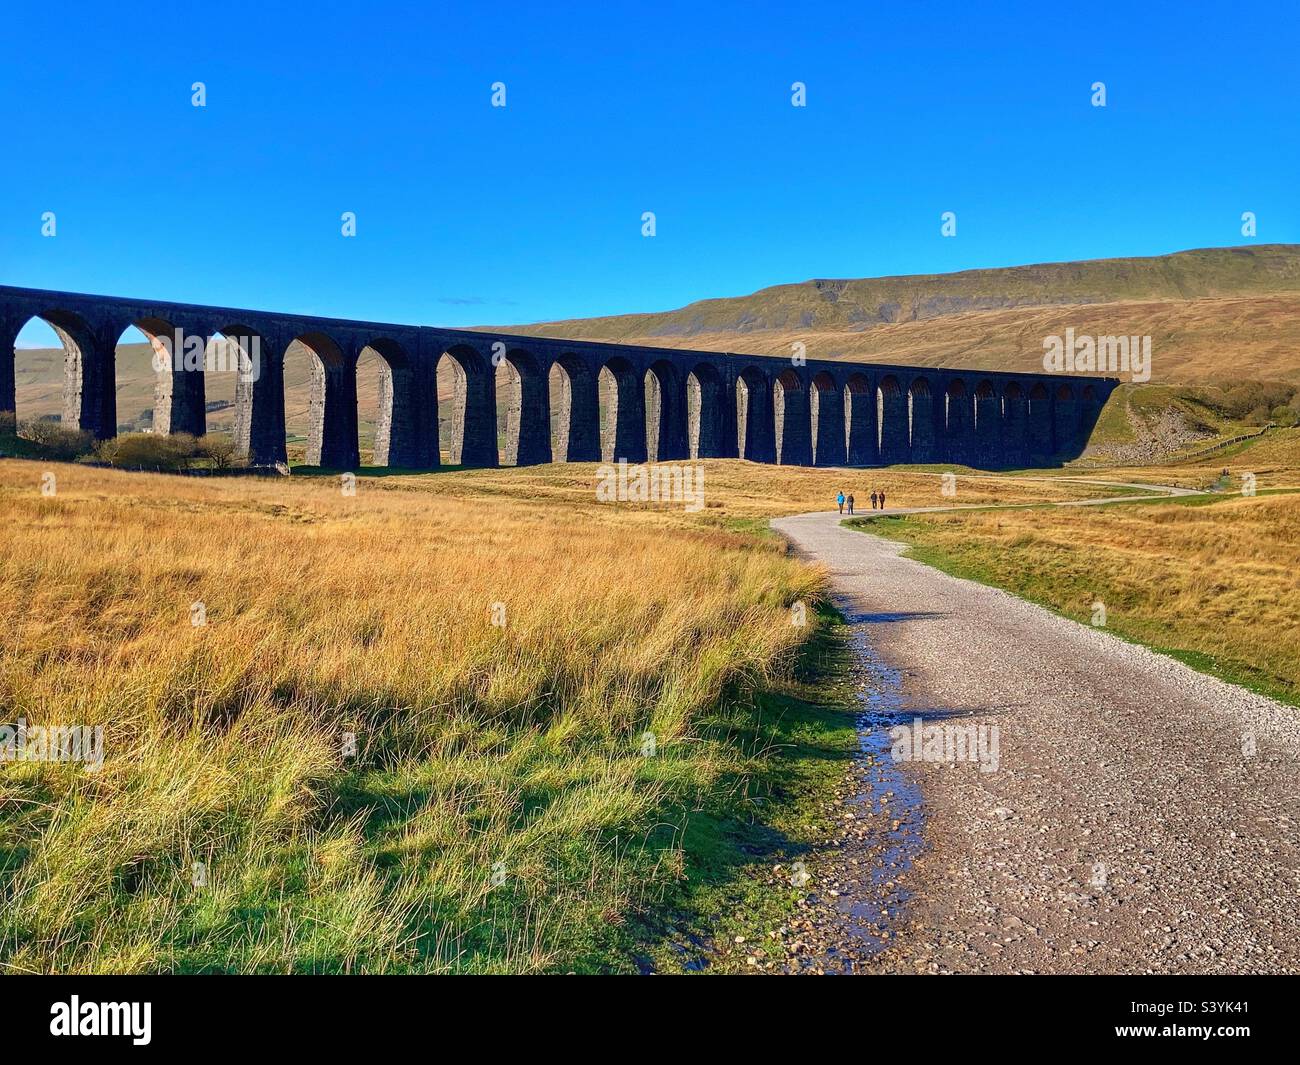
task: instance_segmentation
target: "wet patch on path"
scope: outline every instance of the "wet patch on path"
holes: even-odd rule
[[[904,705],[901,674],[881,659],[871,629],[897,619],[889,615],[850,616],[851,677],[860,708],[857,719],[858,751],[835,802],[840,808],[836,833],[805,862],[809,890],[790,932],[791,954],[786,971],[820,974],[849,974],[860,971],[893,945],[906,917],[908,875],[923,849],[924,808],[920,789],[907,765],[892,758],[890,730],[921,715]]]

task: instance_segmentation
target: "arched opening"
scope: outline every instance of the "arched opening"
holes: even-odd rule
[[[909,459],[907,402],[897,378],[891,374],[881,379],[877,387],[877,399],[878,453],[883,464],[905,463]]]
[[[646,414],[645,432],[647,456],[650,461],[674,461],[688,457],[686,390],[683,378],[677,367],[666,360],[660,360],[648,367],[643,380]]]
[[[972,400],[963,380],[955,379],[950,381],[945,391],[945,440],[948,460],[963,464],[970,464],[972,460],[972,444],[973,416],[971,408]]]
[[[0,368],[0,435],[19,433],[28,438],[40,437],[45,426],[60,426],[74,431],[93,427],[93,411],[82,411],[81,377],[83,360],[91,349],[92,334],[85,322],[71,312],[52,310],[30,318],[5,339],[12,342],[5,365]],[[83,421],[83,414],[90,415],[90,422]]]
[[[979,466],[994,467],[1002,463],[1001,439],[1002,421],[1000,405],[995,390],[989,380],[982,380],[976,387],[974,395],[974,422],[975,454],[971,457]]]
[[[646,462],[646,449],[644,383],[641,376],[626,359],[616,356],[608,360],[601,368],[598,379],[598,387],[601,418],[601,439],[602,457],[605,462],[624,460],[630,463]]]
[[[548,377],[550,404],[552,452],[555,461],[566,462],[599,461],[601,456],[599,431],[600,417],[597,377],[586,360],[570,353],[561,356],[552,363]]]
[[[866,375],[861,373],[852,373],[848,379],[844,393],[845,419],[847,434],[847,462],[851,465],[868,465],[877,463],[879,443],[876,430],[877,407],[874,392]]]
[[[415,372],[412,362],[403,346],[391,338],[381,337],[373,340],[359,353],[356,370],[359,448],[362,465],[416,468],[427,465],[420,451],[418,436],[418,417]]]
[[[495,401],[495,377],[486,358],[469,345],[456,345],[445,350],[439,359],[436,371],[439,448],[446,464],[476,467],[496,467],[499,463]]]
[[[912,463],[929,463],[938,461],[939,457],[936,446],[935,417],[933,394],[928,380],[924,377],[913,378],[908,390],[909,442]]]
[[[158,318],[135,320],[121,332],[115,346],[114,360],[117,431],[123,433],[189,434],[197,438],[206,432],[204,361],[208,337],[199,335],[187,338],[169,322]]]
[[[846,433],[844,400],[832,376],[828,371],[821,371],[812,377],[811,416],[811,427],[813,454],[813,463],[818,466],[837,466],[846,464]]]
[[[756,462],[772,463],[776,461],[775,434],[772,393],[768,386],[766,375],[761,370],[751,366],[742,370],[737,379],[736,390],[737,440],[738,454],[741,458]]]
[[[350,383],[347,378],[355,373],[355,365],[350,365],[339,346],[325,333],[309,332],[294,338],[285,349],[283,368],[284,411],[287,453],[291,461],[296,459],[308,466],[330,469],[355,469],[359,464],[355,376]]]
[[[114,350],[114,391],[116,410],[116,430],[118,434],[129,433],[154,432],[155,402],[163,399],[160,386],[165,375],[158,367],[171,360],[166,351],[156,352],[146,334],[132,324],[126,328],[117,339]],[[160,427],[161,433],[168,430]]]
[[[18,330],[9,354],[12,360],[6,371],[0,373],[0,416],[6,419],[0,426],[0,434],[13,433],[34,423],[62,424],[64,417],[64,399],[65,365],[68,355],[63,339],[50,323],[40,318],[31,318]],[[15,425],[8,422],[9,415],[14,419]]]
[[[809,399],[801,377],[794,369],[790,368],[781,373],[774,382],[773,393],[773,403],[775,426],[776,460],[779,465],[812,465],[811,428]]]
[[[497,431],[501,442],[501,464],[512,466],[521,466],[549,463],[551,459],[550,403],[547,393],[548,380],[536,358],[525,349],[509,348],[496,366]]]
[[[722,377],[714,366],[708,363],[700,363],[695,366],[687,377],[686,390],[689,453],[692,458],[728,457],[724,432],[725,418],[725,397]]]
[[[359,353],[356,366],[358,445],[361,466],[387,466],[387,441],[381,443],[378,439],[386,414],[391,418],[391,367],[372,344]]]

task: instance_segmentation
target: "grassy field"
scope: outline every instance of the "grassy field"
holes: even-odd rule
[[[760,942],[789,915],[798,891],[772,887],[770,869],[815,835],[826,793],[852,746],[851,694],[836,685],[834,626],[818,609],[824,575],[793,560],[766,528],[766,515],[830,506],[844,474],[720,462],[707,464],[705,509],[596,502],[593,465],[359,478],[355,496],[343,495],[338,477],[298,473],[287,479],[176,478],[25,461],[0,461],[0,485],[7,520],[0,534],[0,691],[4,720],[104,726],[107,761],[97,774],[72,764],[10,761],[0,771],[0,965],[16,971],[587,971],[690,967],[746,968],[748,957],[728,946],[736,934]],[[1074,497],[1086,486],[972,477],[971,496],[992,501]],[[871,477],[901,502],[938,498],[933,474],[882,470]],[[38,491],[44,472],[57,476],[54,496]]]
[[[766,527],[769,515],[832,508],[834,493],[884,487],[893,505],[1032,503],[1115,494],[1101,485],[959,472],[957,498],[943,497],[938,470],[843,471],[706,462],[703,506],[598,503],[595,464],[413,475],[363,472],[349,496],[336,476],[298,469],[290,479],[165,477],[35,461],[0,460],[0,721],[104,726],[106,761],[97,773],[71,763],[3,762],[0,778],[0,968],[16,971],[465,972],[742,970],[781,964],[780,928],[800,894],[771,872],[825,832],[825,802],[851,751],[853,693],[842,684],[835,622],[821,606],[825,574],[792,559]],[[1083,617],[1101,597],[1117,632],[1212,660],[1208,667],[1286,696],[1298,684],[1295,498],[1278,496],[1203,505],[976,511],[891,524],[930,561],[994,581]],[[1289,469],[1288,435],[1258,443]],[[39,491],[45,472],[57,477],[53,496]]]
[[[1083,508],[1047,508],[885,518],[861,524],[862,529],[909,543],[911,555],[948,572],[996,585],[1088,624],[1093,620],[1095,602],[1104,604],[1109,631],[1171,653],[1199,669],[1298,705],[1300,699],[1300,540],[1295,533],[1300,517],[1300,496],[1260,494],[1250,499],[1230,492],[1218,497],[1195,497],[1156,504],[1125,503]]]
[[[165,477],[50,463],[30,440],[6,439],[0,470],[0,724],[103,726],[106,760],[99,770],[47,761],[0,762],[0,972],[335,972],[740,971],[781,965],[780,928],[801,893],[771,872],[827,833],[827,802],[854,746],[853,715],[823,571],[795,561],[766,526],[770,516],[833,508],[835,493],[885,491],[892,507],[1021,505],[1122,494],[1045,470],[1000,477],[956,467],[824,470],[706,461],[702,505],[598,503],[595,464],[411,474],[362,469],[353,496],[335,476],[298,468],[290,479]],[[532,333],[786,355],[798,339],[812,356],[1036,371],[1044,335],[1063,332],[1152,334],[1154,381],[1117,390],[1099,422],[1095,441],[1150,462],[1146,441],[1164,435],[1184,458],[1171,464],[1107,468],[1106,479],[1218,489],[1213,499],[959,513],[870,522],[930,564],[1000,586],[1086,622],[1101,600],[1110,630],[1177,655],[1197,667],[1300,705],[1300,495],[1269,494],[1300,486],[1300,430],[1281,430],[1201,456],[1201,439],[1242,433],[1292,397],[1271,387],[1231,388],[1245,378],[1300,382],[1300,248],[1262,245],[1140,260],[1045,265],[932,277],[808,282],[664,313],[521,327]],[[23,351],[16,362],[19,416],[56,415],[62,406],[62,351]],[[119,423],[141,429],[152,421],[153,374],[146,345],[122,345],[116,369]],[[292,455],[306,436],[310,363],[303,353],[286,363],[286,418]],[[378,412],[378,364],[371,358],[357,372],[363,462]],[[209,378],[209,429],[230,429],[233,378]],[[957,473],[956,496],[944,494],[943,472]],[[1260,496],[1234,494],[1249,473]]]
[[[983,473],[958,466],[846,470],[766,465],[733,460],[708,460],[694,465],[704,470],[704,501],[698,512],[684,515],[682,503],[625,503],[627,511],[654,514],[674,523],[684,520],[727,528],[765,526],[767,517],[834,508],[837,492],[854,493],[858,507],[868,507],[871,489],[884,490],[890,506],[935,506],[952,504],[954,499],[943,495],[942,472],[955,471],[960,504],[1027,503],[1102,497],[1116,494],[1115,490],[1064,480],[1043,481]],[[509,494],[524,509],[536,503],[561,503],[580,514],[589,508],[606,509],[593,498],[597,464],[561,464],[512,469],[455,471],[431,476],[375,473],[387,483],[437,493],[446,485],[459,494],[494,497]]]
[[[108,758],[97,774],[68,763],[8,762],[0,773],[0,963],[16,971],[517,971],[628,968],[643,910],[699,891],[690,874],[725,881],[745,832],[708,834],[702,825],[756,822],[780,748],[782,792],[798,784],[803,759],[821,773],[848,744],[847,722],[793,702],[788,683],[817,622],[821,576],[748,535],[592,507],[577,522],[569,508],[458,493],[449,476],[434,494],[391,481],[364,481],[350,499],[334,479],[198,480],[61,467],[52,499],[38,492],[41,464],[0,462],[6,523],[0,536],[0,698],[5,718],[45,724],[103,724]],[[810,603],[807,626],[792,625],[792,603]],[[644,756],[644,733],[655,734],[656,754]],[[205,870],[206,886],[193,886],[195,862]],[[201,601],[207,624],[190,623]]]

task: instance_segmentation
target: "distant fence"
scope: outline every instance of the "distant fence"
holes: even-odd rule
[[[1205,448],[1179,457],[1177,461],[1182,462],[1189,461],[1209,455],[1245,441],[1257,439],[1278,426],[1271,422],[1255,432],[1244,434],[1218,442]]]

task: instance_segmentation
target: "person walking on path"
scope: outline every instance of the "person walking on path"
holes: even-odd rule
[[[882,512],[885,508],[885,493],[882,488],[879,493],[880,510],[881,508]]]
[[[851,517],[854,512],[854,496],[850,493],[847,498],[847,505],[848,513]]]
[[[876,490],[872,490],[870,497],[871,506],[873,511],[876,509],[878,496]]]
[[[843,514],[846,498],[842,490],[838,494],[836,499],[840,515]]]

